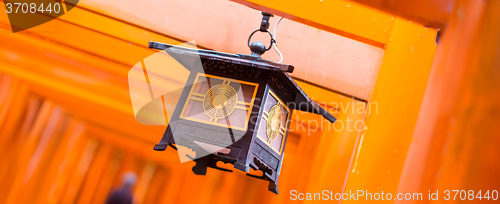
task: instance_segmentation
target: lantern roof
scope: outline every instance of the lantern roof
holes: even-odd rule
[[[326,119],[333,123],[337,119],[308,97],[306,93],[301,89],[295,81],[288,73],[292,73],[294,69],[293,65],[282,64],[263,59],[258,56],[239,54],[232,54],[208,50],[195,49],[149,41],[149,48],[161,50],[165,50],[166,52],[180,63],[187,69],[191,71],[196,71],[196,67],[193,62],[192,59],[196,57],[211,61],[219,61],[253,67],[274,72],[281,78],[282,78],[286,85],[288,87],[296,93],[295,101],[295,105],[290,108],[294,109],[322,115]]]

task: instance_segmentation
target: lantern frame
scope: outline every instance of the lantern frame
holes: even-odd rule
[[[163,50],[191,72],[187,81],[188,86],[184,88],[168,126],[159,144],[155,145],[154,150],[161,151],[165,150],[168,146],[177,149],[174,144],[183,146],[191,149],[202,156],[198,157],[191,157],[196,163],[192,170],[195,174],[205,175],[208,167],[224,171],[233,171],[216,166],[218,161],[233,164],[236,169],[247,172],[251,169],[263,171],[263,176],[247,175],[269,181],[269,190],[278,194],[278,182],[287,139],[291,116],[294,109],[319,114],[331,122],[335,122],[336,118],[330,114],[307,96],[288,73],[293,72],[294,66],[272,62],[255,55],[231,54],[207,50],[194,49],[154,42],[149,42],[149,48]],[[200,76],[207,76],[255,86],[248,111],[244,128],[235,128],[229,125],[214,124],[182,117],[185,111]],[[284,131],[278,132],[281,137],[281,143],[279,151],[270,144],[275,140],[265,141],[259,134],[263,127],[261,123],[265,118],[265,110],[269,97],[274,97],[276,104],[281,104],[279,108],[283,107],[288,112],[284,122]],[[276,120],[265,128],[278,125]],[[215,152],[209,150],[214,147],[221,149]],[[269,124],[269,112],[267,118],[266,124]],[[283,123],[279,120],[280,128]],[[213,87],[209,84],[209,90]],[[177,139],[173,140],[175,134]]]

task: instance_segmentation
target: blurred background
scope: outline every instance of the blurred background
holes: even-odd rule
[[[452,190],[498,190],[500,178],[500,81],[500,1],[456,0],[382,0],[328,0],[306,1],[263,0],[207,1],[182,0],[145,1],[81,0],[75,8],[50,22],[13,34],[3,2],[0,6],[0,181],[0,203],[104,203],[110,191],[121,184],[121,174],[134,171],[139,177],[133,191],[134,203],[290,203],[289,191],[307,192],[365,190],[392,194]],[[340,121],[330,126],[322,123],[319,116],[298,111],[293,114],[279,184],[280,196],[267,191],[267,182],[249,177],[237,170],[231,173],[209,169],[206,176],[193,175],[191,169],[195,162],[180,163],[176,152],[171,149],[161,152],[152,151],[167,127],[142,125],[134,120],[126,76],[133,65],[157,51],[146,48],[149,41],[178,44],[195,39],[199,48],[232,53],[250,54],[246,43],[251,32],[259,27],[262,16],[260,10],[276,14],[271,20],[271,28],[279,16],[285,17],[278,26],[276,39],[285,63],[295,65],[293,77],[309,96],[329,110]],[[272,49],[262,58],[278,61],[278,56]],[[261,34],[254,39],[269,42],[268,36]],[[345,203],[374,201],[341,201]],[[401,201],[376,201],[392,203]]]

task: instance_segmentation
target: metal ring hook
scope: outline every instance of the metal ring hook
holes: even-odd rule
[[[271,33],[268,29],[267,32],[270,36],[271,38],[270,43],[270,45],[267,49],[266,47],[266,51],[270,50],[273,44],[276,42],[274,38],[272,33]],[[249,48],[250,47],[250,43],[251,37],[257,32],[261,30],[259,29],[255,29],[257,30],[253,31],[249,37],[247,44]]]

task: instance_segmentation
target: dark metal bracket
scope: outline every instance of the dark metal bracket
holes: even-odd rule
[[[274,15],[270,13],[264,12],[262,12],[263,17],[261,22],[260,29],[258,29],[262,32],[267,32],[269,28],[270,22],[269,24],[270,17],[274,17]]]

